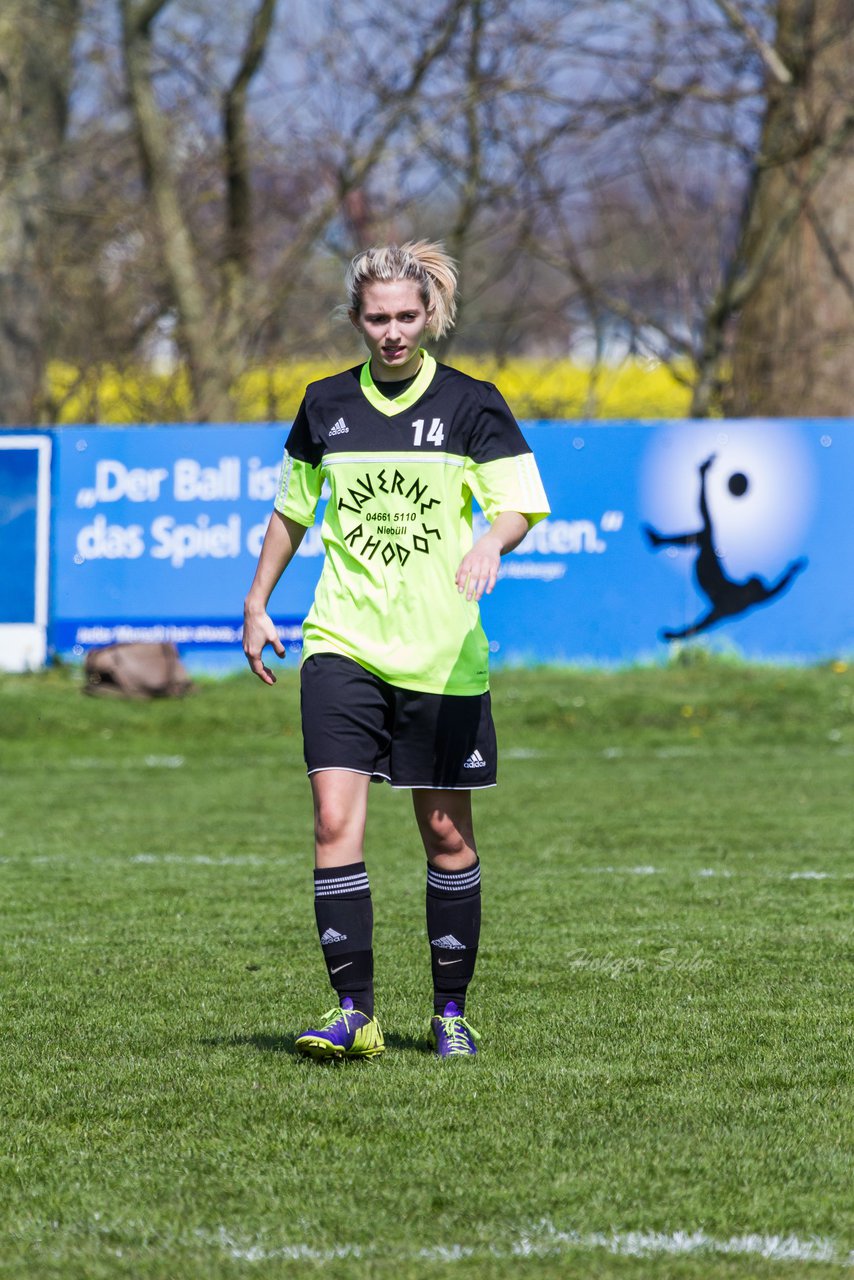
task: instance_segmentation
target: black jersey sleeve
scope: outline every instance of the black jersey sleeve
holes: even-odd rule
[[[521,430],[509,407],[496,387],[491,384],[484,384],[484,394],[476,413],[469,440],[467,455],[474,463],[485,463],[530,452]]]
[[[321,469],[322,448],[312,435],[305,399],[301,404],[287,439],[278,489],[274,505],[279,512],[306,526],[312,526],[323,483]]]
[[[300,405],[289,434],[285,446],[287,453],[292,459],[307,463],[310,467],[318,467],[321,462],[323,450],[322,442],[314,436],[311,429],[310,414],[307,403],[307,398],[304,398]]]

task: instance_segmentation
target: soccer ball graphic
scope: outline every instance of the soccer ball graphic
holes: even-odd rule
[[[706,500],[713,529],[715,550],[727,574],[738,580],[757,575],[773,578],[802,553],[803,541],[814,511],[816,492],[815,465],[801,429],[792,424],[778,421],[752,420],[743,422],[680,424],[656,433],[643,463],[641,478],[641,514],[644,522],[667,534],[684,534],[699,530],[703,524],[700,511],[701,465],[712,456],[714,460],[705,475]],[[693,548],[668,547],[667,562],[680,573],[691,574],[695,557]]]

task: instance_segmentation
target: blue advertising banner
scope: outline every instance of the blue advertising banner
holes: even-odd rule
[[[751,420],[735,422],[613,423],[548,422],[523,424],[551,500],[552,512],[504,562],[496,592],[482,603],[484,622],[495,660],[611,664],[655,658],[680,641],[699,637],[754,659],[810,661],[854,652],[854,590],[849,583],[854,537],[848,506],[854,477],[854,424],[844,421]],[[59,652],[80,654],[93,645],[133,639],[175,639],[190,664],[240,663],[240,614],[276,491],[287,426],[64,428],[54,433],[53,574],[51,645]],[[270,609],[288,646],[298,648],[300,623],[309,607],[323,558],[317,520],[273,596]]]
[[[54,528],[54,608],[51,641],[57,651],[79,654],[89,647],[130,640],[173,640],[183,648],[226,649],[239,659],[243,599],[251,579],[277,488],[286,429],[281,426],[67,428],[57,432],[56,505]],[[322,556],[319,526],[309,532],[277,596],[277,619],[284,639],[298,644],[302,619],[310,604]]]
[[[849,496],[854,482],[854,424],[847,421],[750,420],[653,424],[540,424],[525,431],[539,459],[554,513],[503,564],[504,581],[483,608],[484,622],[504,661],[545,660],[575,663],[622,663],[658,657],[673,643],[699,637],[716,649],[728,649],[756,660],[812,661],[854,652],[854,594],[849,571],[854,542]]]
[[[33,623],[36,615],[36,575],[37,511],[39,455],[35,448],[20,448],[14,436],[6,436],[0,444],[0,623]]]
[[[25,670],[42,666],[46,657],[48,610],[51,440],[48,433],[17,429],[0,431],[0,668],[7,670]]]

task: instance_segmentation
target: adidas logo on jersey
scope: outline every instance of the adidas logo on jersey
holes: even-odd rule
[[[320,940],[322,946],[330,945],[337,942],[341,942],[347,940],[347,935],[338,932],[330,927],[323,934]]]
[[[345,423],[343,417],[338,419],[329,432],[329,437],[337,436],[343,434],[349,433],[349,429]]]
[[[486,762],[479,751],[475,750],[464,763],[463,767],[469,769],[486,767]]]
[[[467,948],[463,944],[451,934],[430,941],[432,946],[446,949],[459,950],[463,950]]]

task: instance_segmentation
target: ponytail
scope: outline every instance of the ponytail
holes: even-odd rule
[[[373,282],[389,282],[411,279],[418,287],[422,302],[429,314],[427,331],[433,338],[440,338],[452,327],[456,311],[457,267],[440,242],[421,240],[403,244],[369,248],[356,255],[350,263],[345,278],[345,282],[350,310],[358,314],[361,306],[363,287]]]

